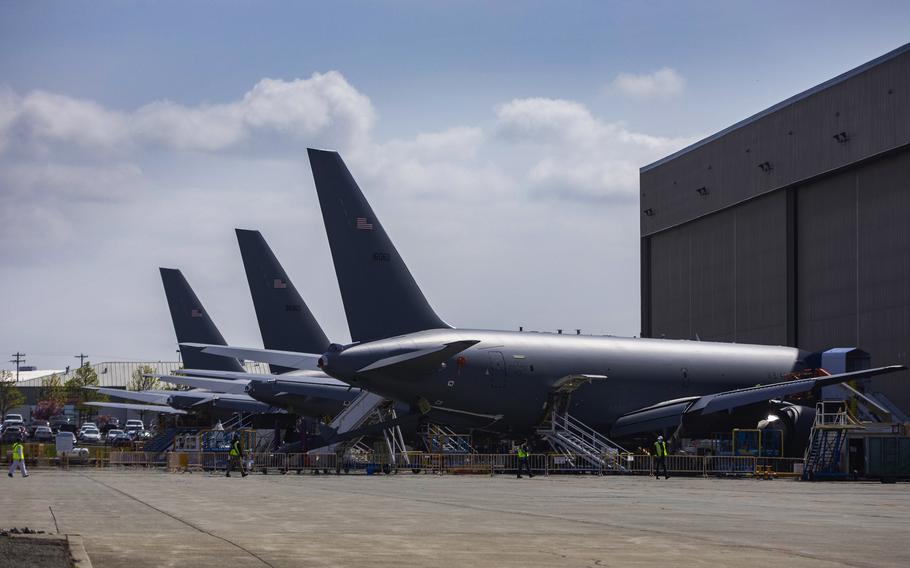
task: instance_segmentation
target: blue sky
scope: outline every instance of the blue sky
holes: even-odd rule
[[[93,358],[168,358],[174,343],[155,268],[160,265],[181,267],[232,343],[257,344],[258,338],[231,231],[234,226],[262,228],[331,336],[345,340],[346,330],[334,278],[328,269],[328,257],[303,150],[308,145],[339,148],[435,306],[453,324],[475,327],[582,328],[593,333],[638,333],[637,168],[909,41],[910,4],[903,2],[449,2],[0,2],[0,260],[5,269],[0,294],[22,310],[7,309],[0,348],[37,354],[29,362],[45,367],[69,365],[69,351],[101,354]]]

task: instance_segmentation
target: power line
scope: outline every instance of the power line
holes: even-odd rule
[[[25,354],[18,352],[10,356],[15,358],[9,361],[16,364],[16,381],[18,384],[19,378],[20,364],[25,362]]]
[[[80,368],[85,365],[84,364],[84,360],[89,356],[83,353],[78,354],[80,355],[75,355],[74,358],[79,358],[80,360]]]

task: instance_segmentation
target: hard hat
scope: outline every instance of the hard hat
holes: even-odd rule
[[[658,440],[663,440],[663,436],[661,435],[659,435],[658,438]]]

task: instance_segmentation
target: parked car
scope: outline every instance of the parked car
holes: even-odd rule
[[[11,414],[0,424],[0,429],[4,429],[9,426],[24,426],[24,423],[19,415]]]
[[[4,421],[17,421],[20,423],[25,423],[21,414],[9,413],[8,413],[4,419]]]
[[[100,431],[96,428],[92,427],[84,428],[80,433],[79,440],[85,443],[101,443],[101,435]]]
[[[84,422],[80,427],[80,431],[85,430],[83,429],[91,428],[98,429],[98,426],[93,422]]]
[[[37,428],[42,426],[47,427],[51,426],[49,422],[45,420],[32,420],[29,426],[29,432],[31,436],[33,436]]]
[[[16,441],[19,441],[27,437],[27,431],[24,425],[18,424],[8,424],[4,423],[4,427],[0,436],[0,443],[12,443]]]
[[[150,440],[153,436],[152,432],[145,430],[140,431],[136,432],[132,439],[135,441],[140,441],[144,442]]]
[[[110,444],[120,435],[126,435],[125,431],[118,429],[111,429],[107,431],[104,439],[106,444]]]
[[[104,433],[106,433],[114,429],[120,429],[120,422],[118,418],[113,417],[109,417],[106,423],[101,426],[100,430]]]
[[[55,437],[53,432],[49,426],[42,426],[40,425],[34,428],[32,435],[33,440],[37,442],[49,442],[54,441]]]
[[[117,447],[127,447],[132,446],[133,440],[128,433],[121,431],[117,431],[119,432],[114,439],[110,442],[112,446]]]
[[[130,419],[126,421],[124,430],[129,431],[141,431],[145,429],[143,421],[138,419]]]
[[[51,417],[49,424],[54,432],[67,431],[74,433],[78,430],[73,422],[69,416],[67,416],[62,414]]]

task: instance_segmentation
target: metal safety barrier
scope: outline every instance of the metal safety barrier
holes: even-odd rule
[[[516,454],[467,454],[411,452],[393,455],[378,453],[350,455],[299,453],[244,452],[244,466],[252,473],[386,473],[405,472],[439,474],[480,474],[493,475],[517,473],[519,462]],[[228,452],[168,452],[164,454],[136,451],[118,451],[100,447],[83,456],[64,456],[52,459],[26,455],[29,466],[51,465],[55,466],[86,465],[117,467],[165,468],[171,471],[225,471],[229,462]],[[802,458],[776,458],[772,457],[671,455],[665,459],[669,475],[696,476],[741,476],[770,477],[799,475],[803,462]],[[654,475],[656,458],[646,454],[621,454],[614,456],[601,467],[592,467],[589,462],[569,454],[532,454],[527,457],[530,471],[536,475],[581,474],[608,475],[612,474]]]

